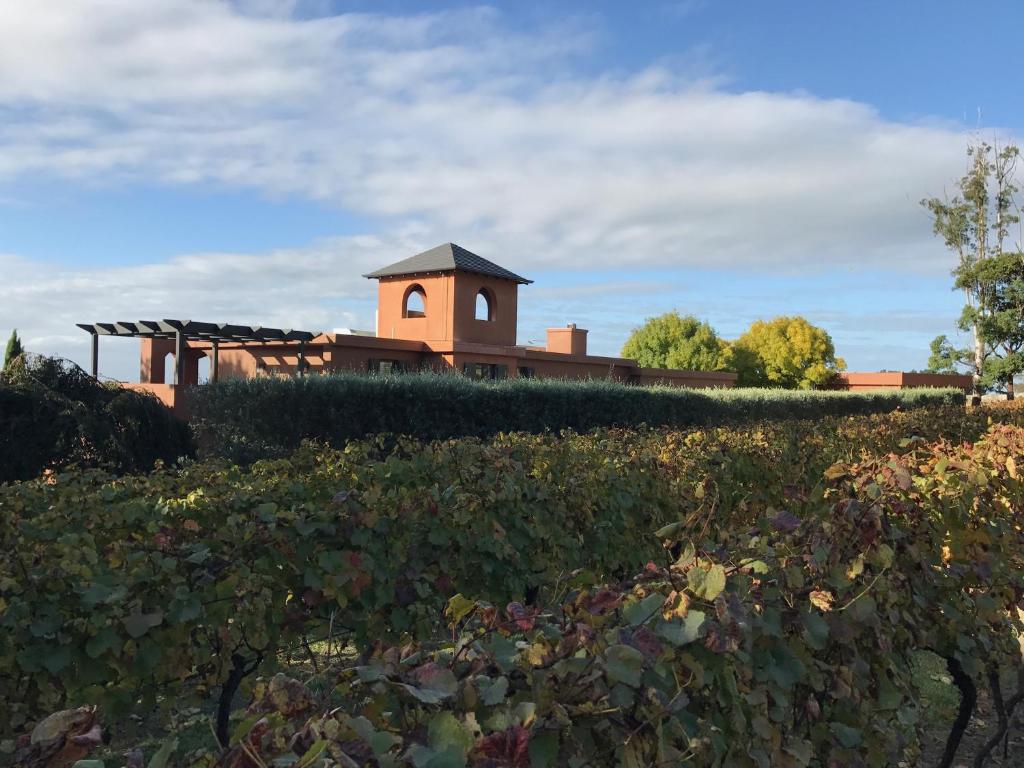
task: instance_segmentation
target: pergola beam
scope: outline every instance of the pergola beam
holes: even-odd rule
[[[233,343],[270,342],[308,342],[320,334],[315,332],[231,324],[219,324],[185,320],[164,319],[159,321],[146,321],[105,323],[101,322],[88,324],[80,323],[76,325],[89,333],[97,335],[162,339],[181,338],[187,341],[200,341]]]

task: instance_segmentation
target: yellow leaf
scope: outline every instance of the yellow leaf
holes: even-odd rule
[[[688,612],[690,603],[690,599],[688,595],[672,590],[667,597],[662,608],[662,614],[665,619],[669,620],[676,617],[681,618],[685,618]]]
[[[816,607],[825,612],[827,612],[831,610],[834,599],[833,595],[830,592],[826,591],[815,590],[810,593],[809,598],[811,603]]]
[[[1006,460],[1006,467],[1009,474],[1011,478],[1016,479],[1018,478],[1018,475],[1015,461],[1013,457],[1009,456]]]

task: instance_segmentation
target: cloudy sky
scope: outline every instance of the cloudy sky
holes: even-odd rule
[[[960,305],[949,285],[950,261],[917,201],[945,190],[964,169],[964,147],[973,135],[1013,137],[1024,122],[1010,47],[993,38],[1024,23],[1024,10],[1016,2],[787,2],[691,0],[640,3],[524,0],[502,3],[297,0],[2,0],[0,12],[0,335],[17,325],[29,349],[86,361],[87,339],[74,322],[172,317],[317,329],[373,328],[375,288],[361,273],[449,240],[537,281],[521,290],[520,342],[542,340],[545,327],[572,321],[591,329],[591,351],[615,355],[631,329],[650,315],[673,309],[707,318],[726,337],[738,335],[753,319],[798,313],[827,328],[852,369],[921,368],[930,338],[951,330]],[[131,341],[107,340],[101,352],[102,374],[132,377],[138,352]]]

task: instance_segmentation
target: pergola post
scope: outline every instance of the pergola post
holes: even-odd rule
[[[305,340],[300,340],[299,347],[297,365],[297,375],[300,377],[304,376],[305,358]]]
[[[94,331],[91,335],[91,374],[94,379],[98,379],[98,342],[99,334]]]
[[[219,377],[219,341],[216,339],[212,339],[212,357],[210,373],[210,379],[211,383],[217,382]]]
[[[185,354],[184,335],[181,330],[175,330],[174,370],[173,385],[178,386],[183,383],[184,374]]]

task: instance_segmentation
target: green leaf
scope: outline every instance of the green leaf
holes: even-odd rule
[[[617,644],[609,647],[605,653],[606,670],[609,680],[612,684],[620,682],[633,687],[638,687],[643,669],[644,656],[641,651],[627,645]]]
[[[57,674],[69,666],[71,662],[71,649],[67,646],[60,646],[47,654],[42,662],[42,666],[52,674]]]
[[[153,756],[148,763],[147,768],[166,768],[166,767],[171,756],[177,747],[178,741],[173,738],[164,741],[159,749]]]
[[[325,739],[318,739],[311,745],[297,762],[293,764],[292,768],[306,768],[314,762],[324,752],[329,742]]]
[[[641,624],[659,614],[661,608],[665,601],[665,595],[655,592],[640,601],[630,603],[622,608],[622,615],[631,626],[636,626]]]
[[[471,749],[474,743],[473,733],[450,712],[443,711],[438,713],[429,721],[427,739],[429,746],[439,752],[443,752],[464,755]]]
[[[532,735],[529,745],[529,753],[531,768],[549,768],[554,765],[558,755],[559,742],[557,733],[552,731],[545,731]]]
[[[124,618],[122,621],[129,635],[133,638],[138,638],[143,636],[152,628],[162,623],[163,619],[163,614],[160,610],[149,614],[134,613]]]
[[[457,680],[451,670],[445,667],[433,666],[420,675],[418,686],[401,683],[397,684],[417,699],[428,704],[436,704],[454,695],[458,688]]]
[[[726,576],[724,568],[718,564],[714,564],[708,571],[699,566],[692,568],[688,573],[688,584],[690,589],[699,597],[708,601],[712,601],[725,590],[726,582]]]
[[[664,526],[656,531],[654,534],[655,537],[661,539],[672,538],[683,528],[684,524],[683,522],[675,522]]]
[[[894,710],[898,707],[902,700],[902,695],[886,674],[882,674],[879,679],[878,692],[878,708],[883,711]]]
[[[453,623],[457,623],[470,614],[476,607],[477,603],[464,597],[460,592],[449,599],[446,612],[451,618]]]
[[[841,723],[833,722],[829,724],[831,729],[841,746],[848,748],[853,748],[859,746],[862,741],[862,736],[860,731]]]
[[[673,645],[679,647],[693,642],[701,636],[700,632],[705,620],[705,612],[690,610],[684,618],[680,620],[662,621],[658,623],[655,633]]]
[[[99,657],[109,650],[116,650],[120,648],[122,644],[119,636],[111,627],[104,627],[98,634],[91,638],[86,644],[85,649],[87,656],[94,659]]]
[[[402,738],[385,731],[377,731],[366,717],[361,716],[350,719],[350,724],[352,728],[371,748],[378,758],[384,755],[394,747],[402,744]]]
[[[482,694],[482,703],[489,706],[497,705],[504,701],[508,691],[509,683],[508,679],[503,676],[493,681],[487,689]]]
[[[816,611],[812,611],[802,614],[801,619],[804,627],[806,640],[809,646],[815,650],[823,650],[826,646],[829,633],[829,625],[827,621],[821,614]]]

